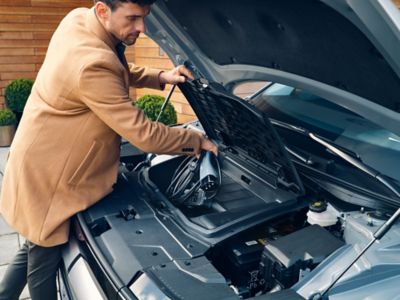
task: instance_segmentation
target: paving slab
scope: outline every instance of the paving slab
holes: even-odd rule
[[[28,286],[26,285],[20,297],[20,299],[30,299],[30,296]]]
[[[6,271],[8,265],[2,265],[4,266],[0,266],[0,280],[1,282],[3,278]]]
[[[26,240],[22,235],[18,234],[19,243],[19,247],[21,248],[25,242]]]
[[[7,264],[12,261],[12,260],[19,248],[19,242],[18,235],[16,234],[7,234],[9,235],[4,235],[0,236],[0,246],[1,244],[0,251],[0,265],[4,265]]]
[[[0,147],[0,174],[3,174],[4,172],[5,167],[7,160],[9,149],[9,147]]]
[[[15,229],[14,231],[5,221],[1,215],[0,213],[0,236],[3,235],[8,234],[15,233]]]

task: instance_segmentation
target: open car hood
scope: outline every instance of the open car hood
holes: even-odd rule
[[[197,1],[175,0],[159,0],[155,4],[147,21],[148,35],[158,42],[176,64],[187,63],[197,77],[203,77],[212,82],[218,82],[228,89],[235,83],[242,80],[268,80],[308,89],[350,109],[400,135],[399,117],[400,107],[400,13],[390,0],[365,0],[361,1],[347,0],[279,0],[251,0],[247,1],[231,0],[209,0]]]

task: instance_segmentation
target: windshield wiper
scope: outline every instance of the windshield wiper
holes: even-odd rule
[[[287,146],[284,146],[285,149],[292,155],[307,165],[314,165],[314,161],[310,158],[312,157],[305,157],[304,155],[300,154],[297,152],[293,150]]]
[[[274,119],[270,119],[271,123],[280,127],[288,129],[306,136],[309,136],[310,132],[309,130],[295,125],[280,121]],[[336,144],[331,141],[329,141],[325,138],[318,136],[322,140],[326,141],[335,147],[346,153],[351,156],[361,161],[361,158],[359,154],[353,151]],[[330,148],[328,150],[331,152]]]
[[[318,143],[322,145],[327,149],[344,160],[365,173],[373,177],[381,183],[391,191],[398,197],[400,198],[400,192],[396,186],[391,179],[369,166],[362,162],[360,156],[353,152],[338,146],[315,134],[304,128],[284,122],[273,119],[270,119],[272,124],[301,134],[307,136]],[[306,158],[296,153],[295,157],[299,158],[299,156],[302,157],[302,162],[312,161]],[[293,150],[290,150],[289,153],[294,152]]]

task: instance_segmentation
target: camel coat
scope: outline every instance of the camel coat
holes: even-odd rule
[[[140,110],[132,105],[129,96],[129,86],[160,88],[158,79],[159,71],[121,63],[116,54],[115,46],[118,41],[106,32],[94,13],[94,9],[80,8],[74,10],[65,17],[53,35],[43,64],[40,70],[25,108],[22,119],[11,147],[2,187],[0,202],[0,212],[11,226],[31,242],[46,247],[65,243],[68,239],[70,217],[80,211],[84,210],[112,191],[112,187],[116,180],[119,161],[120,141],[121,136],[145,152],[182,154],[196,154],[200,152],[201,137],[197,132],[176,128],[171,128],[149,121]]]

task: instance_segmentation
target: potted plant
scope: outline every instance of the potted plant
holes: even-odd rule
[[[14,136],[16,128],[17,119],[15,114],[9,109],[2,109],[4,110],[0,110],[0,146],[10,146]]]
[[[7,107],[15,113],[17,118],[17,122],[19,122],[26,103],[29,96],[31,92],[33,84],[33,80],[21,78],[13,80],[6,88],[5,91],[5,100]]]
[[[133,104],[141,109],[145,114],[148,118],[154,121],[156,120],[160,112],[162,105],[164,102],[165,98],[161,96],[157,95],[145,95],[134,101],[133,100]],[[159,120],[159,122],[163,123],[167,125],[172,125],[177,123],[177,114],[175,109],[173,105],[169,102]]]

